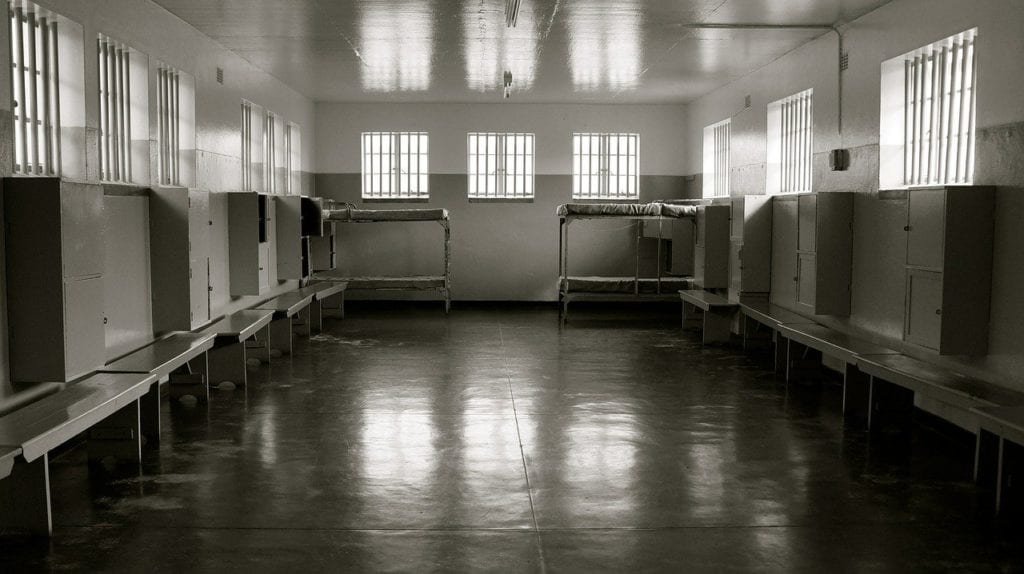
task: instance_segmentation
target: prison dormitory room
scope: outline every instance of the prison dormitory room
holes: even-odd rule
[[[1015,0],[7,0],[9,18],[0,45],[0,165],[0,572],[624,572],[1024,572],[1024,2]]]

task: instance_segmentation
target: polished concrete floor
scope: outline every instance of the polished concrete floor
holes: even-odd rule
[[[765,356],[745,356],[734,349],[701,348],[695,336],[679,332],[675,310],[579,309],[564,329],[550,308],[464,308],[445,318],[439,307],[356,308],[344,322],[331,322],[325,334],[297,342],[295,355],[252,372],[248,390],[214,391],[209,407],[165,406],[162,443],[147,453],[142,474],[109,477],[86,471],[84,447],[73,448],[51,464],[56,528],[51,542],[0,541],[0,571],[46,570],[176,572],[333,571],[683,572],[1006,571],[1021,565],[1021,538],[988,514],[988,501],[969,479],[971,450],[942,427],[915,426],[911,435],[868,435],[841,419],[839,386],[831,381],[787,386],[773,376]]]

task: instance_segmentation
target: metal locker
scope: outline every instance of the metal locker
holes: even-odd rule
[[[772,302],[788,308],[792,307],[795,303],[796,298],[797,256],[797,200],[776,197],[773,203],[772,260],[771,289],[770,297]]]
[[[908,195],[907,254],[907,265],[932,269],[940,269],[943,265],[946,191],[942,189],[923,189],[921,190],[910,190]]]
[[[919,270],[908,270],[907,280],[906,340],[931,349],[938,350],[940,346],[942,327],[942,274],[938,272]]]
[[[745,209],[746,202],[744,197],[731,198],[731,205],[732,209],[731,213],[730,240],[742,240],[744,236]]]
[[[796,302],[798,306],[804,307],[806,311],[813,313],[817,312],[817,274],[816,255],[809,253],[800,253],[797,257],[796,294]]]
[[[262,275],[263,269],[268,269],[268,263],[263,257],[263,250],[266,232],[265,220],[269,215],[264,195],[248,192],[232,192],[227,194],[228,206],[229,262],[230,291],[232,296],[259,295],[264,281]]]
[[[104,293],[104,281],[102,275],[88,278],[69,279],[64,282],[64,316],[65,380],[70,380],[94,370],[105,361],[105,333],[103,311],[103,304],[96,304],[103,301]]]
[[[802,252],[816,252],[817,239],[816,236],[818,223],[817,196],[808,194],[809,195],[801,195],[798,199],[798,208],[799,212],[798,219],[799,223],[798,232],[798,250]]]

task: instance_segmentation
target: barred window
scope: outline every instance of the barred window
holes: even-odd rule
[[[242,174],[242,189],[246,191],[262,191],[257,184],[258,180],[263,174],[262,164],[263,158],[263,131],[264,123],[259,120],[261,108],[253,103],[243,100],[241,104],[241,152]]]
[[[157,72],[157,91],[158,161],[159,182],[163,185],[180,185],[181,179],[180,159],[182,146],[181,141],[181,80],[179,72],[175,69],[159,64]]]
[[[263,123],[263,142],[264,158],[263,169],[264,191],[271,194],[277,193],[277,181],[276,177],[277,161],[277,148],[276,144],[277,140],[276,129],[277,116],[272,112],[268,110],[264,112]]]
[[[768,193],[795,193],[810,192],[812,188],[813,126],[813,90],[810,89],[774,102],[768,106],[768,178],[767,187]]]
[[[474,199],[532,199],[534,195],[534,170],[535,136],[531,133],[468,133],[468,196]]]
[[[621,133],[616,134],[600,133],[573,133],[573,185],[572,198],[578,200],[635,200],[639,198],[639,134]]]
[[[427,132],[363,132],[362,137],[362,199],[427,199],[429,195],[428,173],[429,137]]]
[[[929,45],[904,55],[905,98],[904,117],[904,184],[912,185],[970,184],[973,180],[975,136],[976,78],[976,56],[975,42],[978,31],[974,29]]]
[[[58,175],[60,171],[60,113],[57,21],[53,16],[31,3],[19,2],[10,6],[9,18],[11,38],[15,151],[14,173],[22,175]]]
[[[284,156],[286,161],[286,194],[301,194],[301,127],[294,123],[290,122],[285,127],[285,136],[284,140],[285,152]]]
[[[703,194],[704,198],[725,197],[730,196],[730,156],[731,134],[731,120],[727,119],[704,128],[703,137]]]
[[[130,182],[132,178],[132,153],[131,146],[132,120],[131,92],[132,52],[124,44],[100,34],[98,41],[99,98],[100,102],[100,126],[99,165],[102,180],[117,182]]]

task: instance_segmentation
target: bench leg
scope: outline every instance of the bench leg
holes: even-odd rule
[[[777,374],[785,374],[786,370],[788,347],[788,340],[786,339],[776,330],[772,334],[774,345],[774,369]]]
[[[154,444],[159,443],[161,430],[160,399],[160,383],[156,382],[150,388],[148,392],[139,399],[141,433],[148,443]]]
[[[844,416],[857,418],[866,421],[870,420],[871,390],[871,377],[865,374],[854,365],[847,364],[844,372],[843,399],[843,412]]]
[[[297,335],[309,337],[312,333],[311,324],[311,304],[298,312],[291,322],[291,327],[294,333]]]
[[[239,387],[243,387],[247,384],[246,361],[246,345],[239,342],[213,348],[208,352],[209,370],[208,378],[209,386],[214,387],[227,382],[231,383]]]
[[[728,343],[731,338],[732,311],[723,311],[709,310],[703,312],[703,341],[705,344],[712,343]]]
[[[310,327],[312,332],[321,333],[323,332],[323,306],[320,300],[314,300],[310,306]]]
[[[913,391],[872,376],[870,393],[871,399],[871,412],[869,418],[869,429],[875,430],[894,426],[898,427],[903,431],[909,430],[913,419],[914,395]]]
[[[32,462],[26,462],[19,457],[8,477],[0,480],[0,532],[49,536],[52,532],[52,515],[51,510],[47,454]]]
[[[270,356],[290,355],[292,351],[292,336],[293,330],[291,318],[285,317],[286,318],[274,319],[269,326],[270,333],[268,345]]]
[[[199,403],[207,403],[209,399],[209,391],[206,374],[209,370],[207,359],[207,352],[191,361],[184,367],[171,374],[169,380],[169,390],[171,399],[179,399],[185,396],[193,396]]]
[[[344,319],[344,292],[341,293],[336,294],[322,300],[322,314],[323,318],[329,318]]]
[[[87,445],[88,459],[91,466],[104,466],[112,459],[115,464],[141,464],[141,432],[140,401],[134,401],[104,419],[92,427],[88,433]]]
[[[695,306],[691,305],[684,301],[681,306],[682,308],[682,330],[693,329],[698,330],[702,328],[702,322],[700,310]]]
[[[250,358],[261,363],[269,363],[269,352],[270,328],[269,325],[261,329],[245,343],[247,356],[247,360]]]
[[[785,376],[786,382],[811,379],[810,375],[819,371],[821,364],[821,357],[819,352],[795,341],[787,338],[786,343]],[[808,357],[813,355],[813,359]]]

